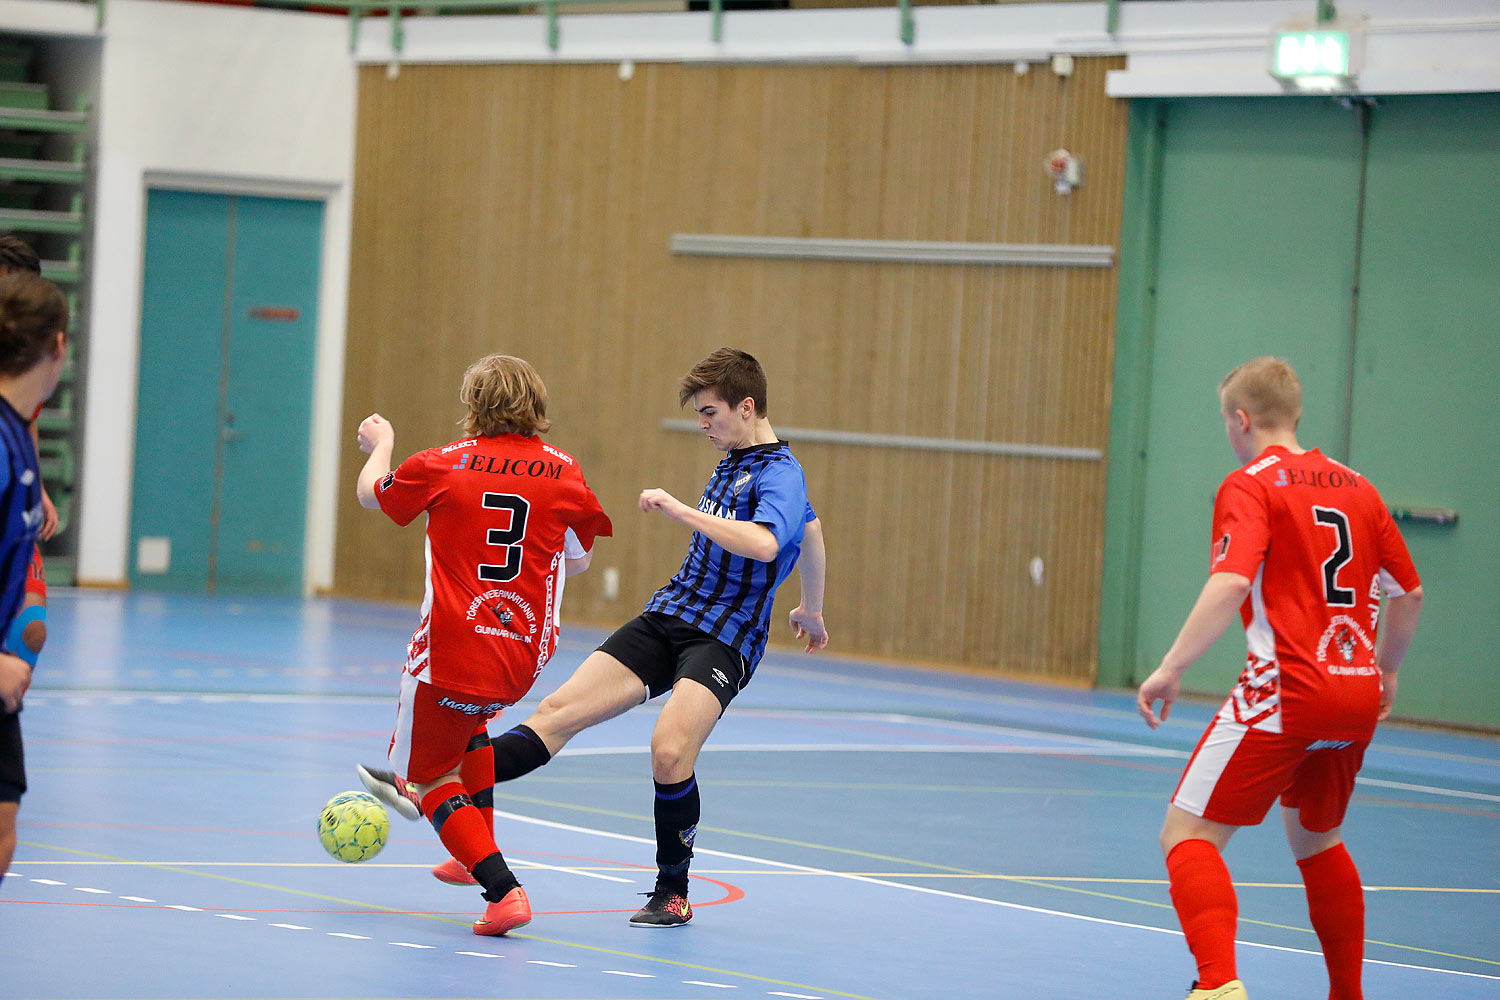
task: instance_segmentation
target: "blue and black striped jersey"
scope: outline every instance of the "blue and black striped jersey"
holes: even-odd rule
[[[669,614],[722,641],[745,657],[747,680],[764,651],[775,591],[793,569],[800,554],[805,525],[816,517],[808,500],[804,471],[784,441],[730,451],[716,468],[697,505],[699,510],[714,516],[760,524],[772,531],[780,547],[774,562],[764,562],[735,555],[695,531],[686,558],[669,583],[654,594],[644,610]]]
[[[0,538],[0,642],[9,632],[10,624],[23,605],[27,574],[43,515],[40,478],[36,454],[27,423],[8,402],[0,397],[0,516],[3,520],[3,534]]]

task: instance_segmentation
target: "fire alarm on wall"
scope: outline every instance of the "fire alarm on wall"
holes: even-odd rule
[[[1048,155],[1045,162],[1045,169],[1054,179],[1054,189],[1056,193],[1066,195],[1081,183],[1083,169],[1081,160],[1064,148],[1058,148]]]

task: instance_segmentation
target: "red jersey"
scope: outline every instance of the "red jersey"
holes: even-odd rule
[[[1361,475],[1313,450],[1300,454],[1272,445],[1253,462],[1225,477],[1216,497],[1211,572],[1234,572],[1252,580],[1252,590],[1241,610],[1248,645],[1247,666],[1219,716],[1264,731],[1329,740],[1369,740],[1377,720],[1380,686],[1374,655],[1381,593],[1397,597],[1421,584],[1400,533],[1375,488]]]
[[[556,647],[565,573],[564,558],[579,558],[591,549],[596,537],[612,535],[612,526],[572,456],[535,437],[509,434],[463,440],[415,454],[378,482],[375,493],[382,510],[403,527],[426,511],[426,585],[421,622],[409,645],[406,671],[426,683],[512,704],[525,695]]]

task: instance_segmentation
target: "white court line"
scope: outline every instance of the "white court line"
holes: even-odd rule
[[[217,917],[230,920],[241,921],[253,921],[257,918],[237,914],[221,913],[216,915]]]
[[[1056,714],[1059,709],[1066,712],[1116,719],[1137,720],[1139,715],[1131,709],[1115,709],[1097,706],[1062,703],[1041,698],[1031,698],[974,691],[955,691],[949,688],[910,682],[880,680],[861,675],[857,677],[798,667],[778,662],[764,662],[760,670],[811,681],[904,693],[916,693],[934,697],[965,701],[973,700],[1011,707],[1035,708]],[[1494,767],[1500,765],[1500,759],[1380,744],[1373,744],[1370,749],[1376,751]],[[1174,723],[1168,720],[1164,726],[1185,729],[1201,729],[1208,721],[1196,722],[1184,720]],[[1222,702],[1222,697],[1215,695],[1204,699],[1204,707]],[[846,658],[830,657],[855,667],[868,664]]]
[[[723,989],[735,989],[739,987],[733,985],[702,981],[683,981],[683,984]]]
[[[273,923],[269,925],[278,928],[294,930],[309,930],[310,928],[305,926],[286,923]]]
[[[725,858],[914,892],[1033,913],[1181,937],[1181,931],[998,900],[872,877],[777,861],[769,859],[702,848],[695,845],[693,854]],[[496,809],[493,814],[504,818],[544,827],[634,843],[655,846],[655,840],[641,837],[539,819]],[[1500,975],[1490,975],[1367,958],[1363,962],[1370,964],[1488,980],[1500,982]],[[1322,952],[1236,939],[1240,945],[1322,958]]]
[[[422,950],[434,950],[435,946],[416,943],[402,942],[394,942],[387,942],[391,946],[399,947]]]
[[[640,973],[615,970],[601,970],[603,974],[634,978],[657,978],[653,975]]]
[[[82,887],[75,887],[75,891],[93,894],[109,895],[111,891],[96,888]]]
[[[538,960],[528,960],[526,964],[530,964],[549,967],[564,968],[577,968],[578,966],[572,964]]]
[[[136,896],[120,896],[121,899],[133,902],[144,903],[156,903],[155,899]]]
[[[706,745],[701,753],[748,752],[864,752],[887,753],[959,753],[980,754],[1061,755],[1080,757],[1104,757],[1139,756],[1187,759],[1188,752],[1159,748],[1121,746],[1117,748],[1070,746],[1049,747],[1030,745],[1004,744],[979,745],[969,744],[821,744],[728,744]],[[565,748],[555,756],[588,756],[643,755],[650,751],[645,745],[592,748]]]
[[[484,958],[490,958],[495,959],[502,958],[504,956],[487,953],[483,953],[471,951],[459,951],[457,954],[466,956]]]
[[[835,721],[872,721],[929,728],[941,727],[1027,739],[1047,739],[1066,741],[1055,747],[1007,744],[975,745],[924,744],[920,745],[878,744],[719,744],[705,746],[703,752],[844,752],[945,753],[1094,756],[1140,756],[1185,759],[1191,755],[1186,751],[1128,742],[953,720],[932,719],[900,713],[840,713],[792,710],[785,711],[756,709],[740,712],[745,716],[830,720]],[[1500,795],[1385,780],[1360,776],[1356,778],[1356,784],[1432,795],[1500,803]],[[563,748],[557,756],[599,756],[641,754],[649,752],[648,746],[616,746],[592,748]]]
[[[524,860],[520,858],[512,858],[510,863],[529,868],[555,871],[619,883],[633,884],[635,880],[572,868],[547,864],[531,860]]]
[[[1500,795],[1496,795],[1407,783],[1372,778],[1356,777],[1356,783],[1372,786],[1444,796],[1470,799],[1500,803]]]
[[[330,936],[347,939],[356,940],[371,940],[371,937],[356,934],[341,932],[326,932],[326,936]]]
[[[177,910],[185,912],[202,912],[202,908],[200,908],[177,904],[169,904],[164,908]]]

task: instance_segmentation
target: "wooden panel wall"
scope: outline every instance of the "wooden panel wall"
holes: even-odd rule
[[[1008,65],[956,67],[745,67],[642,65],[624,82],[613,65],[406,66],[394,81],[378,66],[361,73],[345,414],[350,439],[339,470],[350,491],[339,518],[336,590],[355,596],[414,599],[421,594],[421,531],[399,529],[354,504],[352,484],[363,457],[352,444],[358,419],[377,408],[396,424],[398,456],[456,437],[458,379],[468,361],[492,350],[520,354],[536,364],[551,390],[552,440],[577,455],[618,530],[597,552],[593,571],[569,584],[566,619],[612,625],[626,620],[678,566],[687,542],[680,526],[634,511],[636,493],[659,485],[692,504],[719,454],[694,435],[660,430],[659,420],[679,416],[676,378],[712,348],[731,343],[759,356],[769,375],[773,425],[1105,448],[1117,271],[1097,269],[701,259],[668,254],[673,232],[1029,243],[1117,244],[1120,225],[1126,109],[1103,92],[1112,59],[1081,59],[1066,81],[1041,66],[1018,78]],[[1094,676],[1105,463],[945,454],[797,443],[831,551],[826,614],[837,651],[1089,681]],[[1066,198],[1053,194],[1042,160],[1057,145],[1084,157],[1085,184]],[[600,568],[620,570],[621,598],[603,600]],[[797,601],[795,578],[784,587],[777,620]],[[1034,556],[1046,565],[1040,585],[1027,571]]]

